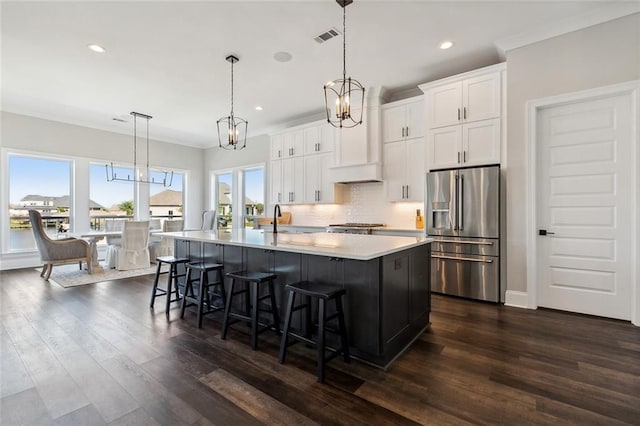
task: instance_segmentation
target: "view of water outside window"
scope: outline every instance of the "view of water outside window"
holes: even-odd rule
[[[217,174],[216,176],[218,196],[217,208],[218,224],[218,229],[232,229],[232,211],[233,189],[233,184],[232,173]]]
[[[69,228],[70,204],[71,161],[13,155],[9,155],[9,168],[8,172],[9,186],[9,250],[27,250],[36,248],[27,210],[34,209],[39,211],[42,215],[46,231],[52,238],[57,238],[58,234],[64,234]]]
[[[105,220],[116,219],[129,219],[133,218],[134,208],[134,183],[131,181],[121,181],[119,180],[107,181],[107,173],[104,164],[95,163],[90,165],[89,173],[90,183],[89,189],[90,193],[89,209],[91,230],[103,230]],[[116,176],[122,179],[133,178],[133,168],[114,165],[113,170]],[[109,166],[109,177],[111,170]],[[100,243],[104,243],[103,239]]]
[[[244,185],[245,203],[244,207],[245,211],[245,222],[244,226],[247,228],[256,228],[255,223],[257,217],[264,217],[265,214],[264,209],[265,192],[264,173],[264,167],[260,167],[258,168],[248,169],[244,170]]]

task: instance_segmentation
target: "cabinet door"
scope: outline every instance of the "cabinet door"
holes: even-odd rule
[[[424,201],[424,187],[426,179],[425,172],[425,142],[422,137],[417,139],[411,139],[406,141],[406,178],[405,201]]]
[[[463,142],[462,146],[463,152],[463,162],[465,166],[489,164],[496,164],[500,163],[500,119],[486,120],[462,125],[463,131]]]
[[[304,129],[304,155],[315,154],[319,152],[320,146],[319,148],[320,140],[320,134],[321,130],[319,126],[315,126]]]
[[[270,159],[273,160],[278,160],[282,158],[283,150],[282,152],[283,146],[283,139],[282,135],[276,135],[271,137],[271,154]]]
[[[303,201],[306,203],[314,203],[318,202],[320,187],[321,189],[321,180],[322,156],[318,155],[304,156],[304,190]]]
[[[427,141],[428,156],[427,160],[430,170],[461,166],[461,152],[462,126],[456,125],[430,130],[428,134]]]
[[[494,73],[469,79],[462,81],[463,87],[463,121],[469,122],[500,117],[501,107],[501,102],[500,95],[501,91],[500,78],[500,73]]]
[[[333,153],[329,153],[318,156],[320,159],[320,178],[319,176],[320,183],[318,197],[318,202],[323,203],[340,203],[343,201],[342,196],[342,190],[345,185],[339,184],[335,184],[328,179],[328,169],[334,166],[334,157]]]
[[[462,89],[462,84],[458,82],[433,88],[427,91],[427,115],[429,128],[436,128],[461,123]]]
[[[282,181],[282,160],[276,161],[271,161],[270,166],[270,201],[272,205],[283,202]]]
[[[388,201],[403,201],[405,197],[406,163],[406,145],[404,141],[383,144],[383,150],[384,159],[383,168],[383,177],[386,187],[386,195]]]
[[[302,156],[296,158],[290,158],[282,160],[282,186],[283,190],[282,203],[303,203],[304,183],[304,164]]]
[[[334,152],[335,147],[336,135],[336,129],[332,126],[325,122],[323,122],[319,127],[320,138],[319,143],[319,153],[325,153]]]
[[[303,130],[295,131],[283,134],[283,157],[297,157],[303,155],[304,145],[304,134]]]
[[[340,139],[338,156],[341,166],[355,164],[359,164],[363,163],[363,153],[368,152],[367,123],[365,120],[363,124],[350,128],[346,128],[338,129],[338,134]]]
[[[406,105],[406,129],[405,134],[406,138],[421,138],[425,136],[426,124],[425,103],[423,99],[419,101],[411,103]]]
[[[405,136],[406,118],[406,109],[405,105],[402,105],[394,107],[386,108],[382,110],[382,141],[385,143],[403,140]]]

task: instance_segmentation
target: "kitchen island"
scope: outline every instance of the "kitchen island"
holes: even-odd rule
[[[275,234],[261,230],[235,230],[231,232],[217,231],[190,231],[163,233],[157,235],[175,239],[175,255],[223,263],[226,272],[243,269],[277,273],[276,299],[282,315],[286,304],[285,284],[303,280],[343,287],[347,292],[344,308],[352,356],[385,369],[420,335],[429,324],[430,302],[430,239],[422,237],[375,236],[367,235],[319,233],[304,234],[282,233]],[[293,319],[293,326],[303,327],[305,319],[298,311]]]

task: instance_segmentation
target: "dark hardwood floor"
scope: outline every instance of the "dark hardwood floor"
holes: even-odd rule
[[[290,348],[286,365],[277,364],[278,339],[266,333],[261,336],[259,351],[250,350],[247,326],[237,325],[226,341],[220,340],[220,317],[206,317],[203,329],[198,331],[193,311],[181,321],[175,306],[167,323],[161,298],[156,301],[156,312],[147,308],[152,279],[151,275],[66,289],[42,280],[34,269],[0,272],[1,325],[0,420],[1,425],[141,425],[348,424],[513,424],[640,424],[640,329],[624,322],[544,310],[532,311],[434,296],[431,328],[386,372],[355,362],[345,365],[339,357],[329,363],[326,384],[316,383],[314,350],[299,344]]]

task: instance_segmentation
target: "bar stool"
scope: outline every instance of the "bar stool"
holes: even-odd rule
[[[183,274],[178,274],[178,265],[188,263],[190,259],[171,256],[160,256],[156,258],[157,268],[151,295],[150,308],[154,308],[155,297],[166,295],[165,312],[167,318],[169,317],[170,305],[173,302],[179,301],[182,299],[180,295],[178,283],[178,278],[186,276]],[[166,289],[158,288],[159,277],[164,274],[168,274],[167,284]],[[169,264],[169,271],[161,272],[162,264]],[[175,293],[175,298],[171,298]]]
[[[226,339],[227,334],[230,323],[229,319],[233,318],[251,323],[251,344],[253,350],[257,349],[257,335],[268,329],[275,328],[276,335],[280,335],[280,321],[275,298],[274,285],[274,281],[278,275],[268,273],[247,271],[237,271],[225,274],[231,279],[229,290],[227,294],[226,304],[221,339]],[[245,310],[244,314],[230,311],[234,296],[245,294]],[[259,312],[269,312],[273,317],[273,324],[264,324],[259,322]],[[259,286],[264,283],[268,283],[268,295],[260,296]],[[265,299],[269,299],[270,303],[269,309],[261,309],[258,304]],[[234,292],[235,282],[237,280],[244,284],[244,289]],[[258,330],[258,325],[264,326],[261,330]]]
[[[346,294],[345,289],[304,281],[286,285],[288,292],[288,299],[283,334],[280,347],[279,362],[284,364],[289,336],[294,338],[317,346],[317,368],[318,382],[324,382],[324,371],[325,363],[342,353],[345,362],[349,364],[350,358],[346,328],[342,304],[342,296]],[[289,331],[293,312],[303,309],[307,309],[307,318],[310,318],[311,299],[316,299],[318,303],[318,316],[317,341],[310,339],[310,319],[307,324],[307,337]],[[325,331],[340,335],[341,347],[329,356],[325,358]],[[336,312],[330,316],[326,316],[326,303],[331,300],[335,301]],[[294,306],[296,294],[307,296],[307,301],[300,305]],[[338,331],[326,326],[327,322],[337,318],[339,327]]]
[[[225,293],[223,277],[222,273],[223,269],[223,265],[218,263],[198,262],[186,263],[187,268],[186,273],[187,278],[184,290],[180,319],[184,317],[185,310],[187,306],[197,305],[197,318],[198,328],[202,328],[202,319],[204,315],[216,312],[224,308]],[[212,302],[212,295],[222,301],[222,306],[215,306]],[[216,272],[216,281],[209,281],[209,272]],[[192,271],[199,271],[199,278],[192,278]],[[194,281],[198,281],[198,291],[196,296],[194,290]],[[221,287],[218,292],[210,291],[211,288],[215,288],[217,286]],[[205,302],[207,307],[206,312],[204,309]]]

